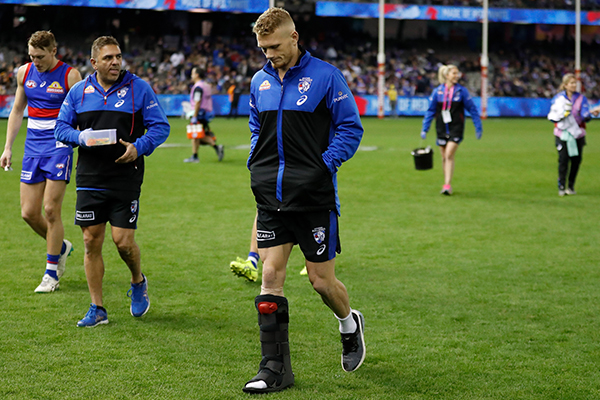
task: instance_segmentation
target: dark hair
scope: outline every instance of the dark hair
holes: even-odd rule
[[[203,68],[196,66],[197,67],[193,67],[192,71],[194,71],[195,70],[198,75],[200,79],[205,79],[206,77],[206,72]]]

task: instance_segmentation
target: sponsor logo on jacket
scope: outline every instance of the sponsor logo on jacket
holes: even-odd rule
[[[269,80],[266,80],[262,82],[259,88],[259,91],[268,90],[271,88],[271,84],[267,81]]]
[[[341,91],[338,92],[338,97],[334,98],[333,102],[338,102],[348,98],[350,96],[347,93],[345,94]]]
[[[299,79],[298,89],[301,94],[302,94],[306,93],[310,88],[311,87],[312,79],[309,77],[303,77]]]
[[[95,88],[91,85],[89,85],[85,88],[84,93],[86,94],[90,94],[95,92]]]

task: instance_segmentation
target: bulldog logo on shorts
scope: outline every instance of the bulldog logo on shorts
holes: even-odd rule
[[[131,206],[130,208],[132,213],[135,213],[137,211],[138,207],[138,200],[134,200],[133,202],[132,200]]]
[[[325,228],[323,227],[317,227],[312,230],[313,234],[313,236],[317,244],[321,244],[325,239]]]

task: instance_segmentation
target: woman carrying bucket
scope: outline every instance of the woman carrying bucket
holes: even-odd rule
[[[592,115],[597,116],[600,112],[600,105],[590,111],[587,98],[582,94],[576,92],[577,82],[575,75],[570,73],[563,76],[562,82],[559,88],[560,92],[552,99],[552,106],[547,118],[555,124],[554,131],[556,147],[558,151],[558,192],[559,196],[576,194],[574,187],[577,175],[582,158],[582,152],[586,142],[586,122],[590,120]],[[567,184],[567,171],[569,167],[571,163]]]
[[[437,137],[436,144],[440,147],[442,158],[442,163],[444,175],[444,183],[441,194],[452,195],[451,183],[454,169],[455,156],[458,146],[463,139],[465,114],[465,109],[469,112],[473,120],[477,139],[481,139],[482,131],[482,126],[478,110],[472,100],[470,95],[465,87],[457,83],[461,75],[457,67],[453,65],[444,65],[439,68],[438,77],[440,84],[432,93],[429,99],[430,103],[425,115],[422,128],[421,137],[424,140],[432,122],[435,116]]]

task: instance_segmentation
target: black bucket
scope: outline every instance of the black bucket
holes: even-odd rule
[[[433,152],[432,147],[428,146],[425,148],[418,148],[412,151],[411,153],[413,156],[415,164],[415,168],[418,170],[428,170],[433,168]]]

